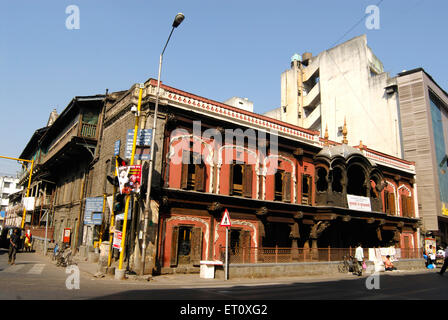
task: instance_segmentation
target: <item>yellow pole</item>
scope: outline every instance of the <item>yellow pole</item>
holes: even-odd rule
[[[121,249],[119,261],[119,270],[122,270],[125,242],[126,236],[127,218],[129,206],[130,199],[130,195],[126,195],[126,200],[123,224],[122,232]],[[136,141],[138,132],[139,117],[142,97],[143,85],[140,85],[138,104],[137,112],[134,129],[133,145],[132,150],[130,164],[132,166],[134,161],[136,145]]]
[[[32,175],[34,163],[34,159],[31,160],[31,165],[29,179],[27,188],[26,197],[30,196],[29,195],[30,188]],[[22,219],[21,228],[23,229],[24,227],[26,215],[26,207],[24,204],[24,207]]]
[[[111,259],[113,246],[113,233],[115,233],[110,231],[113,230],[114,226],[114,218],[115,220],[114,213],[114,205],[115,199],[116,187],[114,184],[112,200],[112,205],[111,218],[109,232],[109,242],[110,244],[108,258],[108,262],[107,266],[110,267],[111,263]],[[117,155],[115,158],[115,168],[118,168],[118,164]],[[117,170],[118,169],[114,170],[114,181],[117,174]]]
[[[99,238],[98,247],[99,249],[102,242],[102,238],[104,231],[104,223],[102,222],[100,229]],[[103,195],[103,203],[102,212],[102,216],[103,218],[105,214],[106,202],[107,195],[105,192]]]

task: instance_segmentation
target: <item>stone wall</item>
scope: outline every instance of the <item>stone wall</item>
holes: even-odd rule
[[[264,264],[232,264],[229,269],[229,278],[269,278],[294,276],[333,275],[339,274],[338,267],[339,262],[309,262],[305,263],[295,263],[273,264],[268,263]],[[404,259],[394,263],[398,270],[425,270],[425,261],[422,259]],[[215,272],[215,278],[224,279],[224,271],[223,267],[218,267]],[[368,266],[372,263],[368,262]]]

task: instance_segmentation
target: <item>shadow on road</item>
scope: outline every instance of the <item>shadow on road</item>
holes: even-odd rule
[[[360,278],[318,282],[296,282],[288,284],[264,285],[241,285],[225,287],[207,287],[171,289],[157,289],[131,290],[95,298],[111,300],[120,299],[157,300],[360,300],[388,300],[392,299],[405,300],[448,299],[448,274],[444,277],[434,272],[418,274],[387,274],[381,273],[377,278],[365,276]],[[185,287],[185,282],[178,285]]]

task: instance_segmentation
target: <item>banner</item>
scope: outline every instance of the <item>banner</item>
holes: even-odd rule
[[[367,211],[371,211],[371,207],[370,198],[366,197],[358,196],[347,194],[347,198],[349,209],[356,210]]]
[[[141,165],[134,165],[132,166],[122,166],[117,168],[117,175],[119,183],[120,193],[123,194],[137,193],[140,192],[141,180]]]
[[[35,197],[24,197],[23,200],[23,204],[26,210],[29,211],[33,211],[35,206]]]
[[[113,248],[122,250],[121,249],[122,233],[123,232],[115,230],[117,231],[114,232],[113,244]]]

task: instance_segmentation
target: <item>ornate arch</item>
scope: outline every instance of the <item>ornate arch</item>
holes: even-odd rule
[[[213,147],[208,143],[201,138],[192,134],[183,134],[170,138],[169,151],[166,156],[166,162],[168,165],[168,171],[169,169],[170,160],[174,155],[175,153],[173,143],[178,140],[188,139],[189,142],[191,139],[200,141],[202,145],[203,145],[207,148],[209,152],[209,156],[205,158],[203,158],[201,154],[201,159],[202,157],[204,160],[206,164],[208,164],[210,172],[209,186],[209,190],[212,190],[213,186],[214,178],[213,172],[214,162],[213,160],[214,156]],[[167,173],[169,176],[169,171]]]
[[[220,173],[222,164],[222,151],[225,149],[239,149],[245,151],[246,151],[254,156],[257,160],[255,164],[256,182],[256,194],[258,198],[259,190],[259,177],[260,171],[259,173],[260,167],[259,165],[260,161],[260,155],[258,154],[254,151],[244,147],[236,145],[224,145],[219,148],[218,151],[217,173],[216,192],[216,194],[218,194],[220,190]]]
[[[257,234],[257,228],[252,222],[246,221],[237,220],[233,220],[232,222],[232,226],[239,225],[243,226],[247,226],[251,228],[253,230],[252,239],[255,245],[255,248],[258,248],[258,243],[257,239],[258,235]],[[215,225],[214,235],[213,253],[213,257],[215,257],[216,251],[216,245],[215,245],[219,238],[218,227],[219,229],[219,225],[217,222]]]
[[[266,181],[267,169],[266,164],[268,159],[271,158],[279,158],[288,162],[289,162],[292,168],[293,194],[293,199],[292,203],[296,203],[297,193],[297,186],[296,188],[297,181],[296,172],[294,162],[290,159],[282,155],[274,154],[264,157],[263,161],[262,165],[263,165],[261,174],[263,179],[262,184],[263,189],[262,196],[262,200],[265,200],[266,196]]]
[[[166,220],[166,222],[173,221],[173,220],[188,221],[199,222],[205,225],[206,229],[206,231],[204,235],[204,237],[206,245],[206,255],[208,255],[209,249],[209,240],[210,226],[208,221],[207,220],[195,217],[183,216],[172,216]]]

